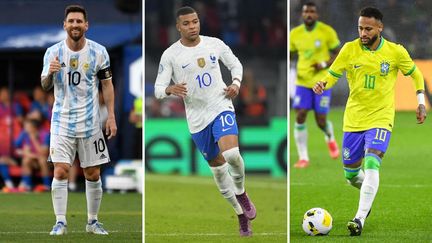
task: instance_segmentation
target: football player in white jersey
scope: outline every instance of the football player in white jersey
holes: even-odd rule
[[[51,125],[50,156],[49,161],[54,163],[54,177],[52,183],[52,197],[54,212],[56,216],[56,223],[49,235],[62,235],[67,233],[66,208],[67,210],[68,178],[69,170],[77,153],[79,157],[86,181],[86,191],[88,222],[85,230],[90,233],[106,235],[107,231],[102,226],[97,217],[103,193],[100,177],[100,165],[110,161],[106,143],[99,122],[98,86],[101,82],[103,95],[108,111],[108,118],[106,122],[106,134],[109,139],[116,135],[117,130],[114,112],[114,92],[109,57],[105,48],[97,43],[85,38],[85,33],[88,29],[87,13],[83,6],[76,5],[66,6],[63,26],[67,34],[67,39],[48,48],[44,57],[44,64],[41,79],[42,87],[47,90],[54,86],[55,101],[53,107]]]
[[[184,100],[189,130],[196,145],[208,163],[213,173],[215,181],[221,193],[233,207],[238,217],[241,236],[250,236],[252,232],[250,223],[256,216],[256,210],[245,191],[244,184],[245,173],[244,168],[244,163],[239,151],[238,138],[238,132],[232,100],[238,95],[241,83],[243,69],[241,64],[228,46],[219,39],[200,35],[200,24],[198,16],[194,9],[186,6],[178,9],[176,16],[176,26],[181,36],[180,40],[171,45],[162,55],[157,78],[155,84],[155,96],[160,99],[172,95],[179,96]],[[223,82],[218,60],[222,61],[227,68],[231,71],[232,83],[228,86]],[[172,79],[174,84],[170,84]]]

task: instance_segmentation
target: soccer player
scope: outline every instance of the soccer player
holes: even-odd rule
[[[197,12],[193,8],[185,6],[178,9],[176,15],[176,26],[181,35],[180,40],[171,45],[162,55],[157,78],[155,84],[155,96],[160,99],[173,95],[183,98],[189,130],[196,145],[208,163],[214,176],[215,181],[222,195],[233,207],[238,217],[241,236],[250,236],[252,232],[249,222],[256,217],[256,210],[245,191],[244,184],[245,173],[243,160],[238,148],[238,132],[232,99],[238,95],[241,83],[243,70],[241,64],[230,48],[219,39],[200,35],[200,23]],[[218,60],[222,61],[227,68],[231,71],[232,83],[226,87],[222,77]],[[170,85],[171,78],[175,84]]]
[[[426,117],[424,89],[424,82],[422,74],[417,68],[404,47],[384,39],[381,35],[383,29],[382,14],[377,8],[367,7],[361,10],[358,25],[359,38],[345,44],[334,62],[331,66],[327,75],[322,80],[317,82],[313,89],[315,93],[322,94],[326,88],[332,87],[345,70],[350,91],[344,115],[343,129],[344,133],[343,142],[343,160],[345,177],[352,186],[360,189],[360,196],[358,210],[353,220],[348,222],[347,226],[351,236],[360,236],[364,226],[365,220],[369,213],[379,186],[379,170],[389,143],[394,121],[395,107],[394,103],[395,83],[399,69],[406,76],[410,75],[413,79],[418,99],[417,118],[417,123],[422,124]]]
[[[331,65],[340,49],[340,42],[334,29],[330,26],[318,20],[317,6],[312,2],[303,4],[302,11],[303,24],[292,29],[290,33],[290,51],[292,56],[296,53],[298,54],[296,88],[295,95],[293,102],[293,107],[296,113],[296,118],[294,126],[294,137],[298,152],[299,159],[294,166],[296,168],[306,168],[309,164],[309,157],[307,147],[307,143],[308,135],[306,125],[306,118],[309,110],[314,110],[316,122],[318,126],[324,133],[324,137],[329,149],[330,156],[334,159],[339,158],[339,149],[336,141],[334,135],[332,122],[326,118],[330,108],[331,90],[326,90],[323,95],[319,96],[314,94],[312,88],[317,80],[321,80],[325,76],[327,68]]]
[[[98,214],[103,192],[100,177],[100,165],[110,161],[106,143],[100,127],[98,111],[99,111],[98,87],[101,82],[103,95],[108,109],[108,118],[106,122],[106,134],[109,139],[116,135],[117,130],[114,112],[114,92],[109,57],[105,48],[99,44],[86,38],[85,34],[88,29],[87,13],[83,6],[75,5],[66,6],[63,26],[67,34],[67,38],[47,49],[44,58],[43,70],[41,76],[41,82],[43,89],[48,90],[54,86],[55,101],[53,108],[51,123],[50,156],[49,160],[54,163],[54,178],[52,182],[52,197],[54,212],[56,216],[56,223],[49,235],[61,235],[66,234],[67,225],[66,216],[68,189],[68,178],[69,170],[77,153],[79,157],[86,181],[86,191],[88,222],[85,228],[87,232],[96,234],[107,235],[107,231],[103,229],[102,225],[98,220]]]

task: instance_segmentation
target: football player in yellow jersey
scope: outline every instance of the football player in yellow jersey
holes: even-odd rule
[[[317,80],[321,80],[326,74],[326,70],[332,63],[340,49],[340,42],[336,33],[332,27],[318,20],[317,6],[313,3],[309,2],[303,5],[302,12],[303,24],[292,29],[290,33],[290,51],[293,57],[296,52],[298,55],[297,70],[296,89],[293,106],[296,112],[296,120],[294,126],[294,136],[299,156],[299,161],[293,166],[296,168],[306,168],[309,164],[309,157],[307,147],[307,140],[308,136],[305,122],[309,110],[314,110],[315,114],[315,119],[319,128],[324,132],[326,141],[329,148],[330,156],[335,159],[339,157],[339,149],[334,137],[333,128],[332,123],[327,118],[330,106],[331,90],[326,90],[323,95],[317,95],[311,90]]]
[[[344,115],[343,159],[345,176],[351,185],[360,189],[360,196],[358,210],[353,220],[348,221],[347,227],[352,237],[361,235],[365,220],[369,213],[379,186],[379,170],[383,156],[387,149],[389,143],[394,120],[395,107],[394,102],[395,84],[399,69],[405,76],[410,75],[413,79],[418,99],[417,118],[417,123],[422,124],[426,117],[423,75],[415,65],[405,48],[401,45],[387,41],[380,35],[383,30],[382,13],[376,8],[368,7],[361,10],[358,22],[358,30],[360,38],[345,44],[334,62],[331,66],[326,77],[317,82],[313,89],[315,93],[319,94],[336,83],[337,80],[345,70],[350,91]],[[362,169],[362,160],[365,161]]]

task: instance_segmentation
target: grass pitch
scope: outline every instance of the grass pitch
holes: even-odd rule
[[[50,236],[49,234],[55,221],[50,193],[44,193],[38,194],[30,193],[28,194],[0,194],[0,242],[142,242],[142,195],[137,193],[123,194],[108,194],[104,193],[99,216],[99,220],[104,224],[104,228],[109,232],[109,236],[104,236],[89,234],[85,232],[85,226],[87,222],[86,200],[84,193],[69,193],[67,217],[68,225],[68,234],[63,236]]]
[[[238,231],[238,221],[234,211],[228,203],[220,194],[214,182],[212,177],[208,177],[146,174],[145,189],[145,243],[162,242],[250,242],[287,242],[287,188],[285,179],[272,179],[268,177],[246,175],[246,188],[257,209],[257,218],[252,221],[253,236],[248,238],[240,238]]]
[[[313,113],[309,113],[307,124],[309,135],[308,145],[311,165],[305,169],[297,169],[292,166],[298,159],[291,128],[290,149],[290,242],[346,242],[350,241],[363,242],[431,242],[430,218],[432,214],[432,203],[431,156],[432,152],[431,143],[432,133],[430,116],[423,125],[416,124],[415,112],[396,112],[395,127],[392,133],[389,147],[383,160],[380,172],[380,186],[372,208],[371,214],[367,220],[361,237],[350,237],[345,224],[356,215],[359,196],[359,190],[347,184],[344,177],[341,159],[333,160],[329,157],[322,133],[315,124]],[[301,227],[303,215],[307,210],[314,207],[321,207],[327,209],[333,217],[333,228],[328,236],[316,237],[306,236]],[[343,114],[342,110],[332,110],[329,116],[333,122],[337,141],[341,146],[342,134],[342,122]],[[291,112],[291,126],[295,122],[294,112]]]

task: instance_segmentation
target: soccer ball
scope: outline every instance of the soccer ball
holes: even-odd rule
[[[309,210],[304,214],[302,226],[304,231],[309,235],[313,236],[322,235],[327,235],[330,231],[332,228],[332,221],[333,221],[332,217],[325,209],[319,208],[313,208]]]

